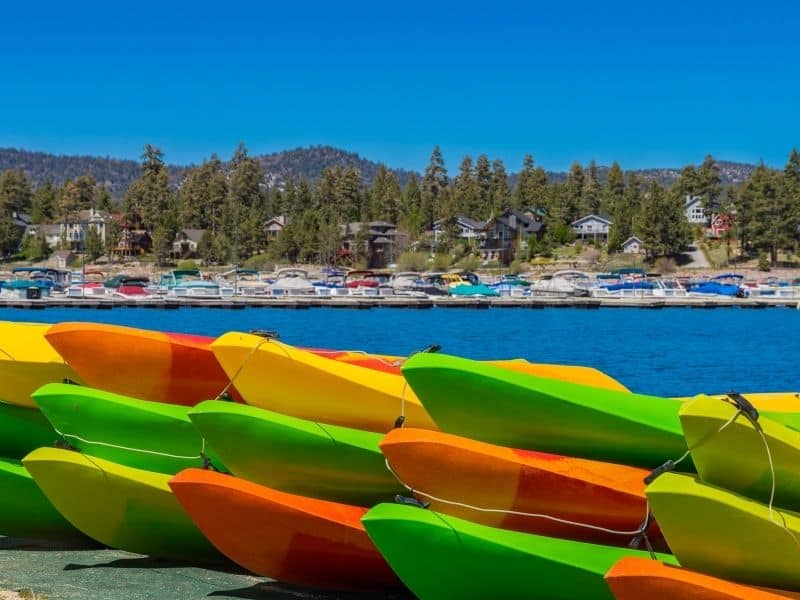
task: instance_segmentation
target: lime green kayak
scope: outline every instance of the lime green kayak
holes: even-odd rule
[[[59,540],[86,540],[81,533],[69,524],[47,499],[20,461],[0,459],[0,523],[0,535],[14,537]]]
[[[445,432],[500,445],[652,468],[678,457],[687,450],[678,418],[681,401],[587,386],[515,372],[467,359],[432,353],[419,353],[409,358],[402,368],[403,375],[437,425]],[[682,466],[692,468],[685,462]]]
[[[630,556],[649,557],[649,553],[631,549],[602,546],[492,528],[412,506],[393,504],[379,504],[361,518],[367,532],[392,568],[411,591],[422,600],[433,599],[540,598],[551,600],[613,600],[613,596],[604,580],[604,575],[619,559]],[[672,556],[658,555],[660,560],[676,565]]]
[[[167,483],[171,476],[123,466],[100,458],[89,457],[74,451],[52,448],[42,448],[33,452],[23,459],[23,463],[46,496],[60,513],[78,530],[105,545],[134,553],[190,562],[223,562],[222,558],[195,526],[171,491]]]
[[[698,474],[704,482],[736,492],[763,502],[768,502],[772,489],[772,474],[765,441],[768,445],[775,473],[775,505],[794,510],[800,510],[800,432],[783,425],[766,416],[760,416],[758,422],[764,437],[757,431],[753,424],[744,414],[740,414],[735,421],[728,423],[737,413],[737,408],[730,403],[706,396],[699,396],[683,405],[679,414],[687,444],[692,448],[692,455]]]
[[[34,449],[44,446],[52,446],[58,436],[46,418],[37,409],[0,402],[0,456],[15,459],[20,459]]]
[[[668,473],[657,478],[646,490],[651,509],[671,550],[683,567],[718,577],[754,585],[800,591],[800,514],[780,509],[773,509],[773,520],[766,505],[700,481],[698,477],[684,474]]]
[[[47,384],[35,392],[32,397],[44,415],[61,435],[66,443],[86,454],[136,468],[173,475],[184,468],[203,467],[204,442],[187,415],[188,407],[140,400],[90,388],[64,384]],[[215,467],[222,468],[222,462],[209,451],[208,455]]]
[[[391,500],[402,488],[387,468],[379,446],[381,434],[308,421],[245,405],[228,402],[208,400],[189,410],[188,415],[200,433],[230,471],[241,478],[272,488],[295,494],[343,503],[370,506],[378,502]]]

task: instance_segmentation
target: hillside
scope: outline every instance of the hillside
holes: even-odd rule
[[[129,186],[140,175],[137,161],[104,157],[59,155],[9,148],[0,148],[0,171],[21,168],[35,184],[51,181],[57,183],[89,173],[108,188],[114,197],[121,198]],[[335,166],[358,168],[367,182],[372,183],[381,164],[367,159],[355,153],[327,146],[312,146],[257,156],[266,171],[266,182],[271,185],[281,184],[289,178],[316,180],[325,168]],[[719,161],[723,182],[737,184],[745,180],[756,166],[748,164]],[[680,174],[680,168],[654,168],[635,171],[645,177],[658,179],[662,184],[670,185]],[[169,165],[171,183],[177,188],[187,167],[178,165]],[[400,169],[393,169],[403,186],[412,172]],[[566,177],[565,172],[548,172],[549,179],[562,182]],[[608,168],[601,165],[599,169],[601,180],[605,179]],[[457,166],[450,165],[451,175],[457,172]],[[511,173],[510,179],[513,186],[517,176]]]

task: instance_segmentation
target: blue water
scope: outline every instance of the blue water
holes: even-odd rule
[[[479,359],[522,357],[534,361],[594,366],[618,379],[635,391],[660,395],[685,395],[731,391],[800,391],[800,310],[778,308],[755,310],[737,308],[705,310],[675,308],[656,310],[610,308],[593,310],[561,308],[532,309],[429,309],[425,310],[378,308],[367,310],[317,308],[305,310],[250,308],[239,310],[185,308],[177,310],[129,309],[98,310],[49,308],[45,310],[0,309],[0,320],[51,322],[69,321],[92,321],[216,336],[230,330],[270,329],[278,331],[285,342],[297,345],[361,350],[402,355],[435,343],[441,345],[443,352]]]

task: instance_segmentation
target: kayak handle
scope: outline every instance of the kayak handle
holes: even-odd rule
[[[727,398],[755,424],[758,420],[759,416],[759,412],[750,401],[746,399],[743,395],[735,391],[727,392]]]

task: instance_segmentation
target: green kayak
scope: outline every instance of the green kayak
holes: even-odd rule
[[[382,501],[390,501],[402,488],[387,468],[379,446],[381,434],[308,421],[250,406],[221,401],[208,400],[189,410],[188,415],[208,444],[220,457],[228,469],[239,477],[269,487],[295,494],[349,504],[369,506]]]
[[[649,557],[647,552],[622,548],[602,546],[493,528],[412,506],[393,504],[379,504],[361,518],[366,530],[389,564],[411,591],[422,600],[434,599],[539,598],[551,600],[614,599],[603,576],[619,559],[630,556]],[[660,560],[677,565],[670,555],[658,555]]]
[[[772,474],[765,441],[768,446],[775,472],[775,505],[800,511],[800,432],[779,423],[766,416],[760,416],[757,422],[763,434],[763,438],[744,414],[740,414],[735,421],[728,423],[737,413],[737,408],[730,403],[706,396],[699,396],[683,405],[679,414],[687,444],[692,448],[692,456],[699,475],[704,482],[736,492],[763,502],[768,502],[772,488]]]
[[[44,446],[51,446],[59,438],[52,426],[39,410],[0,402],[0,456],[15,459],[20,459],[34,449]]]
[[[134,399],[95,389],[67,384],[47,384],[31,395],[44,415],[68,444],[86,454],[136,468],[168,474],[174,474],[185,468],[203,467],[203,441],[187,415],[188,407]],[[222,467],[221,461],[209,451],[207,455],[217,469]]]
[[[800,514],[785,510],[774,508],[771,516],[768,506],[726,490],[701,482],[699,477],[674,473],[668,473],[659,477],[645,490],[653,513],[670,548],[683,567],[718,577],[748,584],[787,590],[800,591]]]
[[[0,459],[0,523],[0,535],[14,537],[59,540],[86,540],[84,536],[67,522],[44,495],[24,466],[17,460]]]
[[[472,360],[432,353],[419,353],[409,358],[402,368],[402,373],[428,412],[442,431],[495,444],[651,468],[682,455],[687,450],[678,418],[681,401],[598,388],[515,372]],[[686,460],[681,466],[691,469]]]
[[[46,496],[60,513],[78,530],[105,545],[134,553],[189,562],[224,562],[224,560],[195,526],[168,486],[169,475],[131,468],[73,451],[53,448],[42,448],[33,452],[23,459],[23,463]]]

